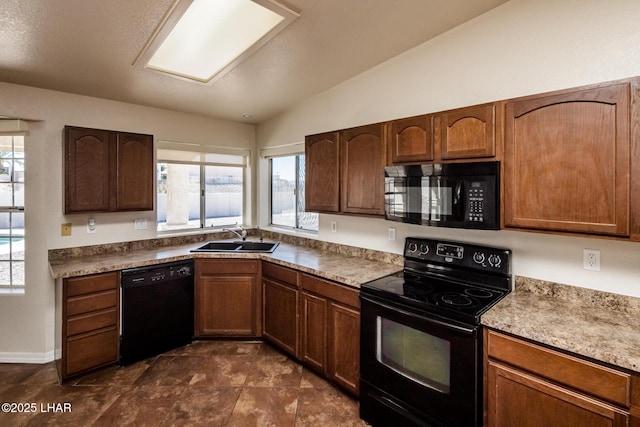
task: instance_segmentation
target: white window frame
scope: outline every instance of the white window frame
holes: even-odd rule
[[[26,227],[25,200],[21,206],[15,203],[15,190],[12,189],[12,205],[0,206],[0,213],[9,213],[9,252],[4,255],[8,258],[0,260],[0,265],[7,265],[9,272],[9,283],[0,283],[0,295],[15,294],[20,295],[24,295],[26,287],[26,250],[25,252]],[[15,154],[15,137],[22,137],[23,155],[23,169],[26,165],[25,155],[26,147],[24,138],[27,128],[27,123],[20,120],[7,120],[2,123],[0,127],[0,134],[4,137],[11,137],[12,151]],[[14,234],[13,219],[14,214],[19,214],[23,213],[23,221],[24,225],[21,234]],[[18,242],[24,254],[21,259],[14,259],[16,251],[14,247],[13,237],[22,236],[22,240]],[[14,270],[15,263],[22,263],[21,283],[16,283],[15,278],[16,273]],[[20,182],[15,180],[15,168],[12,168],[11,175],[11,179],[8,183],[15,184]],[[23,177],[22,183],[26,195],[26,179]],[[18,158],[13,154],[11,158],[13,160]]]
[[[300,227],[300,213],[298,210],[300,194],[298,190],[299,166],[298,156],[305,156],[304,150],[300,151],[300,144],[296,144],[293,146],[299,149],[288,150],[278,147],[272,150],[266,149],[263,152],[264,157],[268,160],[269,192],[269,225],[273,227],[295,230],[300,231],[317,234],[319,229],[314,230]],[[272,160],[276,158],[287,157],[295,157],[296,180],[295,199],[295,226],[290,226],[282,224],[277,224],[273,223],[273,173]],[[318,219],[318,229],[319,227],[319,217]]]
[[[173,164],[180,164],[196,166],[200,167],[200,223],[198,227],[175,228],[164,230],[160,230],[156,227],[158,235],[173,234],[188,234],[205,230],[214,230],[236,225],[234,224],[227,224],[216,226],[206,226],[205,167],[210,166],[235,167],[242,168],[242,219],[244,224],[247,213],[246,205],[249,174],[249,164],[252,152],[248,149],[210,146],[198,144],[163,141],[158,141],[156,145],[156,168],[160,163]],[[243,159],[239,161],[209,161],[210,157],[220,157],[224,160],[225,156],[230,156]]]

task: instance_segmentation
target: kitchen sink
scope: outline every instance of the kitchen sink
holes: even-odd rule
[[[226,241],[212,241],[196,249],[191,250],[191,252],[257,252],[270,253],[274,251],[279,244],[279,242],[265,242],[243,241],[236,241],[232,242]]]

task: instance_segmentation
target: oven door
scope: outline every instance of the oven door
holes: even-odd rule
[[[406,418],[403,423],[393,425],[431,425],[476,426],[481,424],[481,344],[479,340],[479,327],[466,327],[452,324],[406,307],[361,294],[361,417],[371,423],[386,423],[379,417],[397,418]],[[398,408],[389,412],[392,407]]]

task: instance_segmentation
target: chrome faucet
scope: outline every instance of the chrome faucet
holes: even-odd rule
[[[247,235],[247,230],[243,226],[239,226],[241,233],[238,233],[236,230],[227,228],[223,228],[223,231],[229,231],[233,233],[237,236],[243,240],[241,241],[246,241]]]

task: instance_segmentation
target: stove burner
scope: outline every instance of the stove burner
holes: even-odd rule
[[[472,299],[464,295],[456,294],[447,294],[439,297],[439,300],[444,303],[453,306],[459,306],[459,307],[472,305],[474,302]]]
[[[467,295],[475,297],[484,298],[488,298],[493,296],[492,292],[487,290],[476,288],[469,288],[464,291]]]

